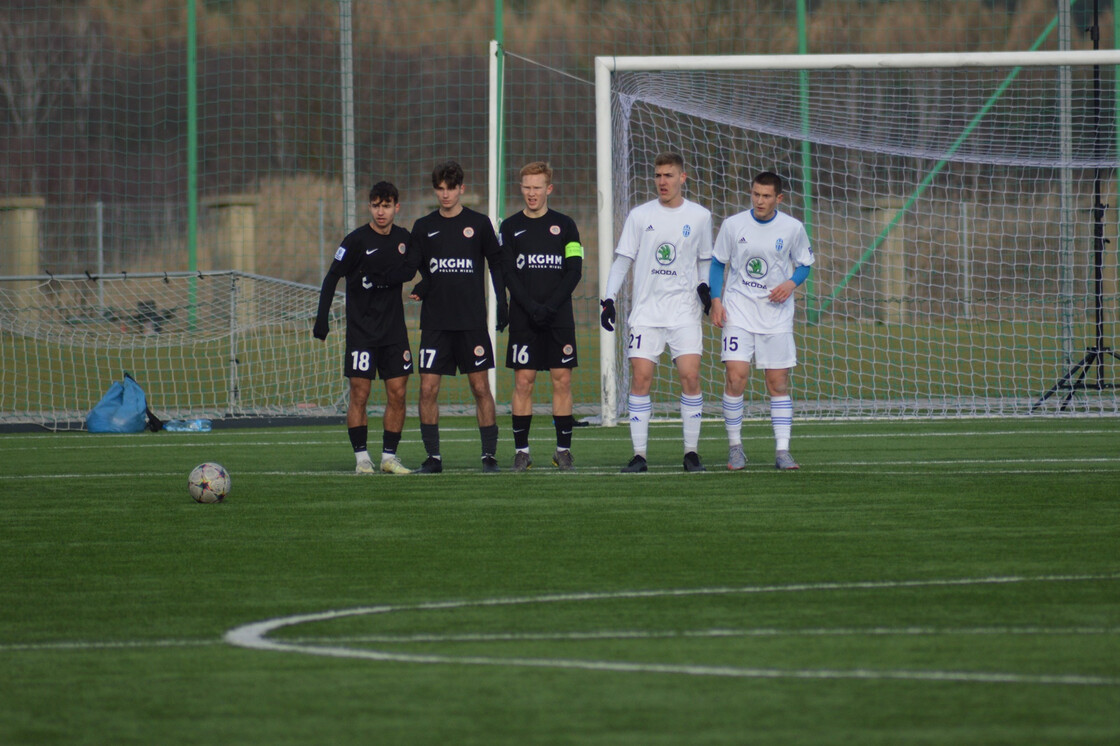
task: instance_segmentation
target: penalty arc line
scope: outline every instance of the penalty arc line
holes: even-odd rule
[[[849,669],[778,669],[565,659],[412,654],[288,642],[267,638],[268,634],[286,627],[375,614],[587,601],[844,590],[876,590],[1008,584],[1035,582],[1076,582],[1120,579],[1120,573],[1099,575],[1013,576],[930,580],[800,584],[784,586],[759,586],[583,593],[436,602],[397,606],[384,605],[289,616],[242,625],[227,632],[223,637],[228,644],[244,648],[386,662],[429,664],[502,666],[549,668],[628,673],[649,673],[760,679],[843,679],[1099,686],[1120,686],[1119,677],[1072,674],[1022,674],[999,672]]]

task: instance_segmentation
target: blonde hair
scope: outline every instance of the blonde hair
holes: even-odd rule
[[[546,180],[548,184],[552,184],[552,178],[553,174],[552,169],[547,162],[541,161],[536,161],[527,164],[521,168],[519,177],[524,178],[525,176],[542,174],[546,176]]]

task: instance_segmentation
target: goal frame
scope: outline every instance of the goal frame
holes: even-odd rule
[[[612,85],[614,72],[670,71],[893,69],[996,67],[1120,66],[1120,50],[1078,50],[1074,51],[1029,51],[1007,52],[858,54],[647,56],[596,56],[595,61],[596,176],[597,186],[598,279],[600,291],[607,285],[617,239],[614,208]],[[602,425],[616,426],[618,411],[616,349],[616,333],[600,328],[600,405]]]

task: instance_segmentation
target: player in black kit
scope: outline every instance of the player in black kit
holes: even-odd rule
[[[382,181],[374,185],[369,194],[370,222],[347,235],[334,255],[334,260],[323,282],[313,334],[318,340],[325,340],[329,332],[328,318],[338,280],[346,277],[346,346],[344,374],[350,380],[350,397],[347,418],[349,436],[357,461],[356,472],[362,474],[375,472],[367,451],[368,424],[366,406],[375,374],[382,378],[387,393],[383,423],[383,443],[380,471],[394,474],[411,473],[396,456],[405,417],[405,400],[408,377],[414,368],[405,325],[401,286],[416,275],[419,254],[412,248],[408,231],[393,224],[400,209],[398,190],[392,183]]]
[[[421,379],[419,414],[422,440],[428,455],[419,471],[423,473],[441,473],[438,397],[442,376],[466,373],[475,404],[482,445],[483,472],[498,472],[496,457],[498,433],[494,400],[487,373],[495,364],[487,317],[484,260],[488,265],[498,307],[497,330],[501,331],[509,321],[501,270],[501,249],[489,218],[461,204],[464,176],[461,166],[456,161],[446,161],[433,170],[432,183],[440,208],[417,220],[412,229],[412,242],[420,257],[421,280],[412,290],[410,298],[423,301],[420,320],[421,332],[418,363]]]
[[[572,369],[578,365],[574,318],[571,296],[581,277],[583,252],[577,227],[572,219],[548,207],[548,197],[553,189],[551,167],[540,161],[526,164],[520,172],[522,194],[526,208],[502,221],[500,233],[504,254],[503,276],[511,296],[509,333],[506,366],[514,370],[515,386],[512,401],[512,422],[515,445],[513,471],[524,471],[531,467],[529,440],[533,403],[533,390],[537,371],[550,370],[553,390],[552,412],[556,435],[556,449],[551,462],[561,470],[573,469],[571,445],[573,427],[571,381]]]

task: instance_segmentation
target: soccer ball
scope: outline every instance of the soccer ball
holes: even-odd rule
[[[201,503],[215,503],[223,501],[230,491],[231,481],[229,474],[219,463],[206,462],[195,467],[191,472],[189,478],[189,492],[195,501]]]

